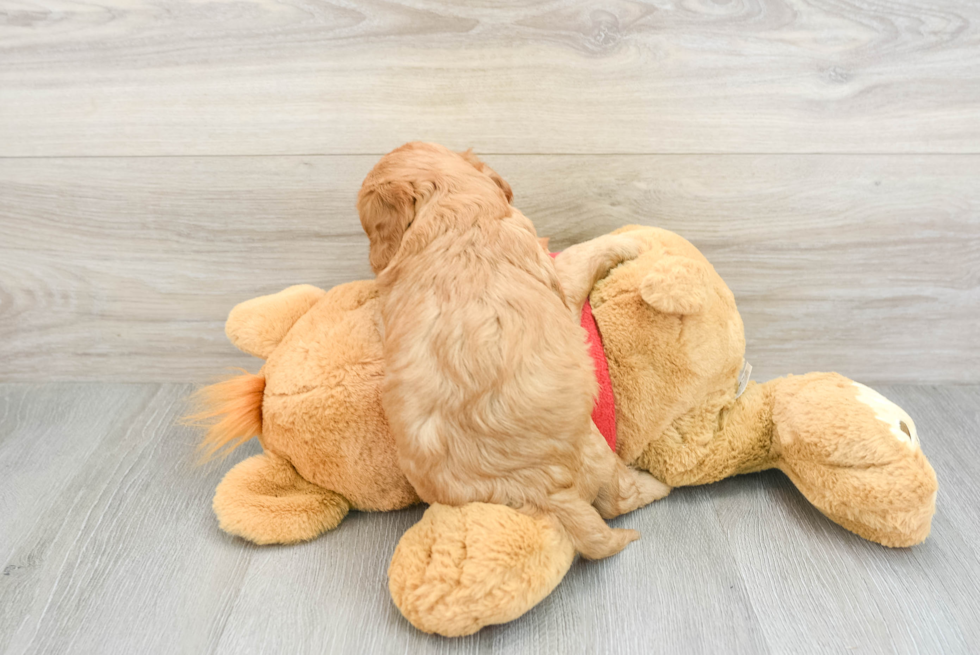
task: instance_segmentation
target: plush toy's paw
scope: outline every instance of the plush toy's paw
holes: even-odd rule
[[[779,466],[814,505],[835,522],[865,538],[890,547],[904,547],[920,543],[928,535],[935,506],[937,483],[935,474],[920,447],[914,423],[902,409],[873,390],[836,374],[812,374],[780,380],[773,400],[774,446],[779,454]]]
[[[258,297],[241,303],[234,307],[229,314],[225,327],[227,337],[238,348],[244,352],[266,360],[289,330],[315,303],[326,296],[326,292],[310,285],[295,285],[275,294]]]
[[[525,613],[549,594],[564,576],[574,559],[574,549],[563,530],[551,519],[530,517],[508,507],[493,504],[474,503],[461,507],[430,505],[419,523],[406,532],[397,546],[388,572],[390,592],[397,607],[412,624],[422,631],[449,636],[469,635],[487,625],[511,621]]]
[[[229,471],[217,487],[213,502],[213,507],[222,530],[258,544],[289,544],[311,539],[337,526],[349,511],[349,503],[342,496],[303,480],[287,460],[269,453],[264,453],[244,460]]]
[[[645,302],[659,311],[668,314],[690,315],[700,312],[706,301],[708,292],[711,287],[704,264],[690,258],[670,255],[665,255],[652,265],[640,285],[640,293]]]

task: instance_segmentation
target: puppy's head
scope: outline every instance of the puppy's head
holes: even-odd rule
[[[466,191],[493,195],[499,194],[500,201],[505,207],[512,198],[511,187],[495,171],[475,157],[471,151],[457,154],[438,144],[411,142],[384,156],[366,177],[359,193],[357,205],[361,223],[370,241],[370,263],[375,273],[384,270],[397,252],[407,231],[414,225],[430,200],[437,195]]]
[[[476,157],[471,148],[458,154],[480,172],[489,176],[505,195],[508,203],[512,202],[513,198],[513,193],[511,187],[496,171]]]

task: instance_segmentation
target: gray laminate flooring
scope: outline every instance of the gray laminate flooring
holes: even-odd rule
[[[666,499],[617,521],[642,530],[643,538],[616,557],[600,562],[578,561],[550,598],[517,621],[457,641],[420,634],[401,617],[387,595],[385,571],[397,539],[421,516],[422,508],[384,514],[351,514],[336,530],[309,543],[288,547],[257,547],[220,532],[210,509],[212,490],[232,463],[259,450],[253,441],[223,463],[194,467],[195,431],[175,425],[191,386],[171,384],[0,384],[0,652],[5,653],[565,653],[965,653],[980,650],[980,509],[974,480],[980,475],[980,387],[879,387],[915,417],[925,450],[940,477],[938,508],[930,538],[917,548],[890,550],[862,540],[823,518],[779,472],[744,476],[709,486],[676,490]]]

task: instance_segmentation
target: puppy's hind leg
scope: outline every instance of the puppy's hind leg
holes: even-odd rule
[[[657,480],[649,473],[631,468],[619,461],[614,479],[600,489],[594,505],[604,519],[611,519],[639,508],[668,495],[672,488]]]
[[[564,528],[576,550],[588,559],[602,559],[616,554],[633,541],[639,539],[639,533],[634,530],[610,528],[603,520],[595,508],[579,496],[575,488],[568,488],[552,494],[548,498],[548,509]]]
[[[602,469],[605,474],[596,498],[593,504],[604,519],[611,519],[644,506],[669,494],[671,488],[658,480],[648,473],[629,467],[609,449],[598,430],[593,426],[593,440],[596,457],[613,460],[603,462]]]

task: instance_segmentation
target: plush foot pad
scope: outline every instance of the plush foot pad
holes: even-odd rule
[[[340,495],[310,483],[300,477],[290,463],[279,457],[265,453],[242,461],[228,472],[216,490],[213,506],[222,530],[258,544],[287,544],[309,540],[337,526],[349,511],[349,503]]]
[[[508,507],[491,504],[474,503],[461,507],[431,505],[419,523],[406,532],[397,546],[388,572],[390,592],[397,607],[414,626],[425,632],[451,636],[469,635],[487,625],[507,622],[518,618],[547,596],[562,579],[573,561],[575,552],[563,530],[552,519],[530,517]]]

